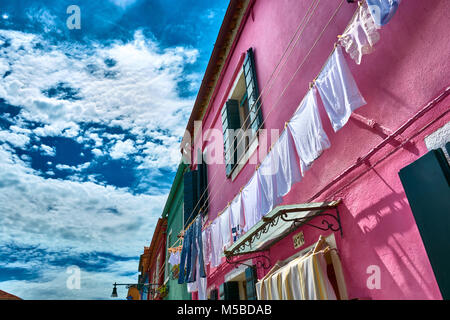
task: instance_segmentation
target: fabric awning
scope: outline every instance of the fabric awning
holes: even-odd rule
[[[336,215],[328,214],[323,214],[324,211],[335,208],[340,204],[340,199],[335,201],[286,205],[277,206],[242,236],[231,246],[225,251],[225,255],[229,257],[257,252],[266,250],[303,224],[312,225],[309,223],[315,216],[320,216],[325,217],[321,225],[315,227],[324,230],[331,230],[336,231],[341,229],[339,213],[336,211]],[[333,218],[336,222],[325,220],[325,218]]]

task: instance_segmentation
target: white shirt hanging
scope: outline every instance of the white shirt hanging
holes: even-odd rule
[[[202,241],[203,247],[204,263],[206,267],[209,263],[210,265],[212,251],[211,244],[211,226],[209,226],[202,231]]]
[[[297,110],[289,122],[287,127],[294,141],[298,156],[300,159],[300,164],[303,176],[310,167],[315,159],[319,157],[325,149],[330,148],[330,143],[328,137],[323,129],[322,124],[318,110],[316,94],[316,89],[312,88],[308,92],[300,104]]]
[[[210,263],[212,267],[216,267],[220,265],[221,264],[222,250],[223,247],[221,234],[220,227],[220,219],[216,218],[212,223],[210,227],[211,227],[211,258]]]
[[[343,55],[341,47],[337,47],[317,79],[316,84],[323,102],[324,106],[332,124],[334,130],[337,131],[345,125],[350,117],[352,112],[366,103],[359,90],[347,64]]]
[[[300,167],[295,154],[296,154],[293,140],[287,130],[284,130],[275,144],[272,151],[276,157],[278,164],[278,170],[275,174],[276,188],[276,192],[277,197],[282,197],[286,195],[291,189],[292,185],[300,181],[301,181],[301,176]]]
[[[247,184],[243,189],[241,195],[242,204],[244,209],[245,223],[246,221],[244,228],[244,232],[246,232],[251,228],[258,222],[260,221],[262,217],[260,212],[258,209],[258,197],[260,192],[259,187],[257,173],[255,172]]]
[[[231,227],[230,214],[230,207],[227,207],[223,213],[222,213],[218,219],[220,220],[220,230],[222,241],[222,251],[229,247],[231,245],[232,239]]]
[[[295,155],[294,144],[286,129],[284,130],[277,141],[261,164],[258,170],[258,176],[261,193],[259,206],[262,216],[265,215],[282,202],[282,197],[284,196],[290,191],[293,184],[301,180],[300,168]]]
[[[271,150],[267,155],[260,165],[259,169],[257,171],[258,178],[258,182],[260,190],[258,209],[263,217],[268,213],[278,204],[282,202],[282,198],[277,196],[276,174],[278,171],[278,162],[277,155]]]
[[[233,242],[235,237],[239,237],[242,233],[244,229],[245,224],[245,220],[244,211],[242,205],[242,197],[240,192],[233,200],[230,205],[231,221],[231,227],[233,235]]]

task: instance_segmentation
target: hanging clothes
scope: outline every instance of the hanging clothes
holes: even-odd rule
[[[330,142],[322,126],[317,104],[316,89],[312,88],[308,92],[300,104],[297,110],[289,122],[287,128],[291,135],[295,144],[295,145],[300,162],[301,169],[303,176],[310,167],[315,159],[319,157],[325,149],[330,148]]]
[[[187,291],[188,293],[192,293],[198,291],[198,285],[196,281],[195,282],[189,283],[187,283]]]
[[[190,273],[191,263],[191,254],[192,232],[192,228],[190,228],[184,233],[183,245],[180,260],[180,266],[178,282],[179,284],[183,284],[186,280],[187,281]]]
[[[207,294],[206,289],[207,291],[207,278],[198,277],[197,279],[198,297],[199,300],[207,300]]]
[[[336,295],[327,275],[327,264],[324,256],[326,251],[324,250],[315,253],[310,253],[304,256],[295,259],[258,282],[257,289],[258,300],[336,300]]]
[[[211,261],[212,250],[211,241],[211,228],[209,225],[202,233],[202,242],[203,246],[204,262],[205,266],[209,265]]]
[[[276,193],[277,197],[282,197],[286,195],[291,189],[292,185],[300,181],[301,181],[301,176],[300,167],[296,158],[296,153],[294,145],[292,138],[288,132],[288,130],[284,130],[280,136],[277,142],[274,146],[272,150],[276,156],[278,170],[275,174],[276,189]]]
[[[231,217],[230,219],[231,211],[229,205],[219,217],[220,223],[220,230],[222,242],[222,252],[231,245],[232,241],[231,222]]]
[[[363,105],[367,104],[360,92],[353,77],[342,53],[342,49],[338,46],[326,64],[323,70],[318,77],[316,81],[316,85],[319,91],[323,104],[331,122],[335,132],[342,128],[347,122],[350,117],[352,112]]]
[[[195,221],[189,229],[193,229],[191,238],[192,242],[191,243],[191,266],[187,282],[191,282],[196,281],[197,268],[200,268],[199,273],[201,277],[206,277],[206,274],[204,264],[203,254],[202,233],[202,220],[201,216],[198,216]]]
[[[206,292],[207,286],[207,278],[204,278],[200,276],[200,268],[197,268],[196,281],[189,283],[187,283],[187,290],[189,293],[198,292],[198,300],[207,300]]]
[[[268,213],[277,205],[282,202],[282,197],[277,196],[277,191],[276,178],[275,176],[278,171],[278,166],[277,155],[271,150],[264,159],[261,163],[257,171],[258,178],[258,182],[260,187],[260,193],[258,198],[259,202],[258,205],[258,209],[261,215],[264,216]]]
[[[243,189],[241,194],[245,220],[244,232],[246,232],[258,222],[261,220],[262,216],[258,208],[258,197],[260,193],[260,186],[258,182],[258,176],[256,172],[255,172],[247,184]]]
[[[233,200],[230,205],[230,209],[231,229],[232,233],[233,241],[234,242],[238,239],[243,232],[245,224],[245,220],[244,211],[242,205],[242,197],[240,192]]]
[[[220,265],[221,263],[221,255],[222,257],[223,247],[220,226],[220,219],[216,218],[212,223],[210,227],[211,227],[210,236],[211,234],[211,258],[210,263],[212,267],[216,267]]]
[[[263,217],[265,215],[282,202],[282,197],[284,196],[290,191],[293,184],[301,180],[300,168],[296,158],[294,144],[287,130],[284,130],[277,141],[261,164],[258,170],[258,180],[261,188],[261,192],[259,209]]]
[[[400,4],[401,0],[367,0],[368,7],[371,14],[375,22],[378,26],[382,26],[387,24],[392,18],[395,14]]]
[[[357,12],[353,17],[343,34],[339,38],[339,43],[344,47],[346,51],[359,66],[361,62],[363,55],[371,53],[375,44],[379,41],[380,37],[377,29],[380,28],[376,25],[371,13],[365,0],[359,7]]]
[[[171,252],[169,258],[169,262],[172,266],[180,264],[180,252],[178,251],[174,251],[176,252]]]

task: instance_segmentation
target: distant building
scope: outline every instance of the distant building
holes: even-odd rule
[[[187,284],[178,284],[178,264],[171,265],[169,261],[170,255],[169,248],[173,249],[179,247],[183,243],[179,237],[184,225],[184,173],[188,170],[188,166],[184,164],[180,164],[175,177],[167,200],[162,215],[163,218],[167,218],[167,249],[166,254],[165,277],[164,283],[165,283],[168,289],[168,294],[165,299],[168,300],[187,300],[191,299],[191,295],[187,291]]]
[[[165,294],[160,294],[160,291],[164,285],[166,249],[166,242],[167,218],[159,218],[154,232],[150,246],[144,249],[144,253],[141,257],[139,266],[140,266],[139,284],[152,284],[141,290],[141,300],[161,300]]]
[[[1,290],[0,291],[0,300],[22,300],[22,299],[14,295]]]

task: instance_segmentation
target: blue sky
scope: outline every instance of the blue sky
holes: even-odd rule
[[[0,288],[26,299],[109,299],[113,282],[136,282],[139,255],[150,241],[157,220],[160,215],[180,158],[178,148],[228,3],[224,0],[105,0],[101,1],[73,0],[1,0],[0,8]],[[66,288],[67,266],[78,265],[81,270],[81,290],[70,290]],[[74,3],[81,8],[81,30],[68,30],[66,8]],[[119,298],[125,298],[125,288],[119,288]]]

